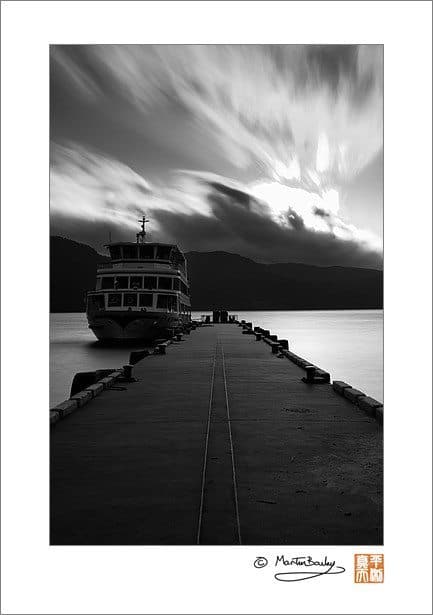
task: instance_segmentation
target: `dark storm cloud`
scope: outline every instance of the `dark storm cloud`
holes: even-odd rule
[[[246,197],[251,201],[249,194],[239,198],[232,192],[229,197],[218,188],[213,188],[208,198],[212,205],[212,217],[196,214],[185,216],[179,213],[159,210],[152,210],[152,216],[156,218],[167,239],[178,243],[186,250],[210,251],[219,250],[240,254],[261,262],[295,262],[313,264],[381,268],[381,255],[365,247],[354,241],[337,239],[334,235],[310,230],[306,228],[301,217],[293,212],[289,216],[290,226],[283,227],[265,215],[245,206]]]

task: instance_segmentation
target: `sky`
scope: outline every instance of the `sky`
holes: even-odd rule
[[[50,195],[51,233],[86,243],[102,253],[110,235],[113,240],[134,241],[140,216],[147,214],[149,240],[175,242],[185,251],[228,251],[262,262],[296,262],[325,266],[382,267],[383,160],[383,46],[251,45],[63,45],[51,46],[50,61]]]

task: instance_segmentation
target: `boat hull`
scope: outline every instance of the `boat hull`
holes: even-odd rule
[[[97,339],[103,342],[118,342],[149,341],[169,335],[175,330],[185,324],[184,317],[176,313],[146,312],[120,312],[116,313],[105,311],[91,315],[87,314],[89,327],[93,332]]]

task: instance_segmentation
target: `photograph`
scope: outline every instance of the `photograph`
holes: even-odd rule
[[[50,354],[50,546],[167,545],[302,545],[335,546],[366,545],[373,554],[384,542],[383,511],[383,303],[384,49],[382,44],[51,44],[49,48]],[[381,554],[370,562],[360,559],[356,583],[383,583]]]
[[[432,615],[432,539],[432,2],[422,1],[230,0],[38,1],[1,2],[1,270],[2,274],[1,551],[1,613],[5,615],[247,615]]]

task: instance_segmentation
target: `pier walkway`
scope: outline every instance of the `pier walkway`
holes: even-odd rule
[[[306,372],[286,358],[272,354],[269,346],[231,323],[202,327],[167,347],[167,355],[150,355],[135,365],[133,373],[138,382],[121,384],[101,394],[84,407],[55,425],[51,433],[51,544],[92,545],[192,544],[223,545],[249,544],[382,545],[382,427],[357,406],[335,392],[330,384],[307,384],[301,380]]]

